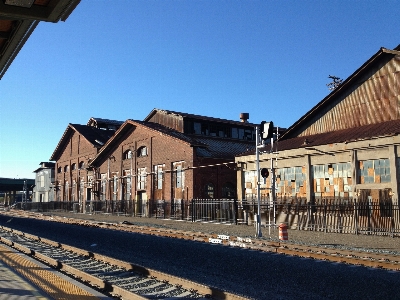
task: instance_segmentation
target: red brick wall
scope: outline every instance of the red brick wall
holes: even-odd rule
[[[56,163],[56,179],[61,187],[61,200],[65,200],[64,183],[69,181],[69,200],[73,199],[71,194],[75,192],[75,200],[78,201],[78,184],[83,177],[86,183],[91,174],[97,181],[97,187],[99,191],[101,174],[105,174],[110,180],[115,174],[118,178],[118,189],[117,200],[122,199],[121,181],[126,172],[132,170],[132,190],[131,199],[137,199],[137,169],[146,168],[147,174],[146,183],[146,189],[142,191],[146,193],[148,199],[158,199],[162,200],[203,198],[207,196],[205,189],[206,185],[210,183],[214,186],[214,198],[221,198],[223,185],[230,182],[236,190],[236,173],[233,169],[234,164],[217,166],[208,166],[228,162],[224,160],[196,158],[195,149],[187,143],[152,130],[147,127],[138,125],[120,139],[121,143],[99,163],[94,173],[85,169],[78,170],[79,162],[84,161],[86,168],[90,160],[96,156],[98,149],[77,133],[72,134],[61,156]],[[164,165],[163,190],[154,189],[154,165]],[[182,188],[175,188],[174,163],[181,161],[184,172],[184,183]],[[107,185],[105,199],[112,199],[113,193],[113,183],[111,179]],[[137,157],[137,150],[143,146],[147,147],[147,156]],[[134,152],[131,159],[124,159],[124,153],[129,149]],[[77,170],[70,170],[73,163],[77,165]],[[73,179],[77,182],[76,188],[72,189]],[[70,171],[64,173],[64,168],[67,164]],[[96,194],[94,200],[100,199],[100,194]],[[62,167],[62,173],[57,172],[58,167]],[[86,200],[86,184],[83,198]]]
[[[74,132],[71,136],[60,157],[56,162],[55,169],[55,179],[60,189],[61,196],[60,200],[65,200],[65,182],[69,182],[69,200],[73,199],[71,194],[75,193],[75,199],[78,200],[78,189],[72,189],[73,179],[77,183],[79,183],[82,177],[86,183],[88,179],[87,177],[90,173],[86,169],[79,170],[79,164],[82,160],[87,168],[88,162],[90,158],[94,158],[97,153],[97,149],[89,142],[78,133]],[[72,166],[75,162],[76,166],[76,170],[72,170]],[[69,171],[65,173],[65,166],[68,166]],[[57,171],[61,166],[61,172]]]

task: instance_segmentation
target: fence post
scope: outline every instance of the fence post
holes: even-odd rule
[[[195,208],[195,204],[194,206],[195,201],[196,200],[192,199],[190,204],[191,206],[191,213],[192,211],[191,216],[192,222],[194,222]]]
[[[237,217],[238,211],[237,213],[238,207],[237,200],[235,197],[233,204],[233,218],[235,225],[238,225],[238,221]]]
[[[356,235],[358,235],[358,210],[357,199],[354,199],[354,227],[355,227],[354,230]]]
[[[327,233],[327,202],[325,198],[324,201],[324,232]]]

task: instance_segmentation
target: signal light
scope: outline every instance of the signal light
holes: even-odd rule
[[[269,172],[267,168],[262,168],[260,174],[261,172],[261,176],[264,178],[267,178],[269,176]]]
[[[273,137],[273,122],[268,122],[262,121],[260,125],[260,134],[262,139],[265,140]]]

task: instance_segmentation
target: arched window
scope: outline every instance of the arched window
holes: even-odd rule
[[[147,155],[147,147],[145,146],[141,146],[143,147],[138,148],[137,152],[137,156],[140,157],[148,156]]]
[[[82,160],[79,164],[79,169],[81,169],[81,170],[85,168],[85,165],[83,161]]]
[[[236,193],[235,186],[230,182],[226,182],[228,183],[225,183],[222,189],[222,197],[225,198],[231,199],[236,197]]]
[[[64,168],[64,172],[68,172],[69,171],[69,167],[67,164]]]
[[[62,167],[58,167],[57,172],[60,173],[62,172]]]
[[[132,157],[132,151],[130,150],[128,150],[124,152],[123,157],[124,160],[129,159],[133,158]]]
[[[212,183],[208,183],[205,187],[205,197],[208,198],[214,198],[214,185]]]
[[[73,163],[71,166],[71,170],[76,170],[76,163]]]

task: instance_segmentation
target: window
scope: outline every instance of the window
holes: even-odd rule
[[[67,164],[64,168],[64,172],[68,172],[69,171],[69,167]]]
[[[236,193],[235,188],[235,187],[232,183],[228,182],[227,184],[226,182],[222,189],[222,194],[223,198],[229,198],[227,199],[235,198]]]
[[[79,184],[79,201],[81,202],[83,201],[84,189],[84,180],[82,177]]]
[[[201,123],[197,122],[194,122],[193,124],[194,134],[201,134]]]
[[[377,159],[373,160],[360,161],[359,164],[358,177],[359,183],[363,184],[370,183],[386,183],[391,182],[390,168],[390,164],[389,159]]]
[[[58,167],[57,172],[60,173],[62,172],[62,167]]]
[[[124,173],[124,183],[122,186],[123,189],[122,194],[123,200],[130,200],[131,192],[131,174],[130,170],[125,170]]]
[[[182,167],[181,165],[177,165],[176,168],[176,188],[182,188]]]
[[[69,185],[68,180],[66,183],[65,181],[64,192],[64,201],[69,201]]]
[[[82,160],[79,164],[79,169],[81,170],[85,168],[85,165],[83,161]]]
[[[71,201],[73,201],[73,203],[76,199],[75,194],[76,196],[76,182],[74,179],[72,183],[71,194]]]
[[[107,175],[105,174],[101,174],[101,185],[100,196],[100,200],[106,200],[106,191],[107,179]]]
[[[137,152],[137,156],[140,157],[148,156],[147,155],[147,147],[143,146],[139,148],[138,148]]]
[[[178,189],[183,189],[184,187],[185,173],[184,170],[184,162],[182,161],[180,162],[176,162],[172,164],[172,171],[173,169],[172,176],[172,187]]]
[[[137,177],[137,186],[138,190],[142,190],[146,189],[146,183],[147,175],[146,168],[138,168]]]
[[[118,190],[118,178],[115,174],[113,177],[113,191],[112,200],[117,200]]]
[[[71,170],[76,170],[76,163],[73,163],[71,166]]]
[[[128,150],[124,152],[123,157],[124,160],[129,159],[133,158],[132,157],[132,151],[130,150]]]
[[[163,165],[155,165],[154,167],[155,181],[154,183],[155,189],[162,189],[163,185]]]
[[[347,198],[353,196],[352,191],[352,187],[353,183],[352,178],[352,167],[351,163],[347,162],[341,163],[335,163],[323,165],[314,165],[312,169],[312,173],[314,189],[314,195],[317,197],[335,197],[337,196]],[[283,180],[282,176],[280,180]]]
[[[207,198],[214,198],[214,185],[212,183],[208,183],[205,188],[206,199]]]

